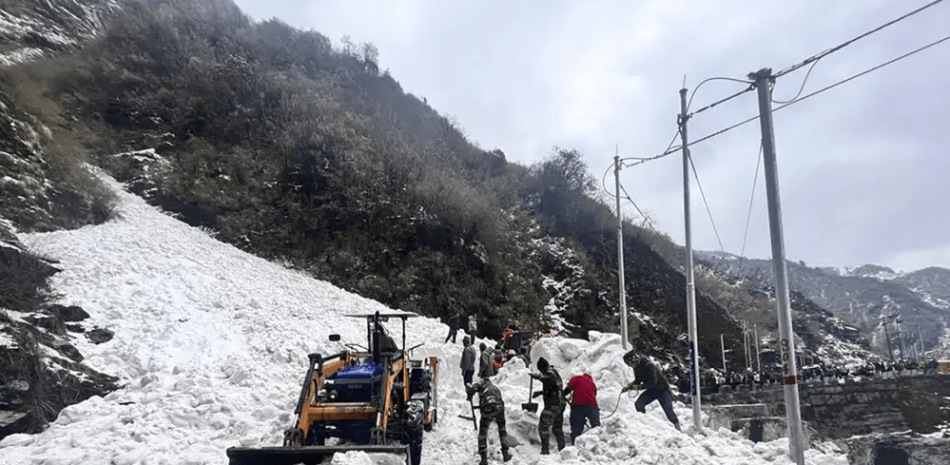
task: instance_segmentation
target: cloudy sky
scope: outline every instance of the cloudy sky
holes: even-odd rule
[[[511,161],[528,165],[543,159],[555,145],[580,149],[597,180],[610,168],[615,151],[622,157],[647,157],[663,151],[676,131],[680,87],[691,89],[708,77],[741,78],[764,67],[780,70],[922,6],[930,0],[794,1],[770,2],[724,0],[716,1],[399,0],[395,1],[234,0],[252,19],[278,18],[298,28],[318,30],[336,43],[347,33],[355,42],[372,42],[379,47],[381,68],[388,68],[406,91],[426,98],[435,109],[458,119],[471,139],[486,149],[501,148]],[[907,271],[933,265],[950,267],[950,188],[943,178],[950,170],[950,97],[945,84],[950,81],[950,45],[949,41],[775,113],[777,151],[787,258],[813,265],[853,266],[871,262]],[[770,258],[768,219],[762,175],[752,196],[760,136],[758,124],[754,122],[691,148],[696,168],[725,251],[740,254],[751,200],[753,205],[745,256]],[[950,1],[928,9],[819,61],[804,86],[804,95],[950,34]],[[621,183],[657,229],[684,243],[681,155],[622,170]],[[754,91],[692,118],[688,129],[692,141],[758,113]],[[693,242],[698,249],[721,249],[694,179],[692,184]],[[743,88],[744,84],[712,80],[696,92],[692,111]],[[773,93],[776,100],[792,99],[802,85],[807,67],[778,79]],[[638,215],[630,202],[625,202],[626,216]]]

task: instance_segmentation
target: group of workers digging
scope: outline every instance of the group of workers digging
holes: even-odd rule
[[[558,451],[567,446],[563,430],[564,409],[570,401],[571,445],[583,431],[585,424],[595,427],[600,426],[600,414],[596,397],[597,389],[592,377],[586,373],[573,376],[565,387],[558,371],[542,356],[536,361],[537,373],[530,373],[531,379],[541,381],[542,388],[540,392],[533,393],[532,398],[542,396],[545,405],[539,416],[538,431],[542,455],[550,454],[550,437],[553,433]],[[467,335],[463,340],[464,346],[461,367],[469,402],[478,394],[481,417],[478,427],[478,452],[481,458],[480,465],[487,465],[487,433],[492,422],[497,423],[502,455],[505,462],[511,459],[507,437],[504,402],[499,388],[492,383],[491,378],[496,372],[491,362],[491,350],[481,343],[482,352],[478,380],[473,382],[476,352],[471,340]],[[635,380],[622,388],[622,392],[627,392],[640,384],[643,390],[635,403],[636,410],[642,413],[647,405],[658,400],[668,418],[679,431],[680,426],[672,405],[672,395],[667,379],[648,358],[631,350],[624,355],[623,362],[634,369]],[[537,405],[530,402],[521,406],[531,412],[537,411]]]

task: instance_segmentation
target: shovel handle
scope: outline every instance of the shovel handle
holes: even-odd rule
[[[475,412],[475,408],[472,400],[470,398],[469,400],[471,408],[472,414],[473,425],[476,431],[478,429],[476,417]]]

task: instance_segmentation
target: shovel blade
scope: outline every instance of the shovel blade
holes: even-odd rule
[[[521,405],[522,409],[531,413],[536,413],[539,405],[536,403],[531,402],[527,403],[522,403]]]

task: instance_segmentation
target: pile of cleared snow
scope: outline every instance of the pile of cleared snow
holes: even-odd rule
[[[91,315],[89,323],[115,330],[114,340],[97,346],[78,338],[73,340],[92,368],[121,377],[125,387],[103,398],[93,398],[65,409],[46,432],[35,435],[13,435],[0,442],[0,464],[184,464],[226,463],[225,449],[231,446],[280,445],[283,430],[293,423],[293,411],[309,352],[336,352],[341,347],[326,340],[330,333],[341,333],[345,341],[365,340],[363,321],[344,317],[346,313],[384,310],[384,306],[242,252],[155,210],[136,197],[121,191],[121,220],[73,231],[20,236],[22,241],[39,253],[59,260],[63,271],[54,277],[54,286],[67,303],[81,306]],[[621,363],[619,336],[593,333],[590,341],[555,338],[540,341],[531,353],[534,360],[543,355],[560,369],[565,382],[574,374],[588,371],[598,384],[604,426],[589,431],[559,454],[540,458],[536,427],[538,415],[525,413],[519,405],[528,400],[529,371],[519,359],[508,363],[494,379],[505,395],[509,433],[515,458],[511,463],[789,464],[786,440],[755,444],[727,430],[694,432],[688,407],[676,405],[687,434],[676,432],[655,403],[642,415],[633,410],[633,397],[619,397],[619,387],[631,380],[632,371]],[[410,319],[406,344],[425,343],[421,351],[440,355],[439,425],[424,437],[423,463],[475,463],[478,437],[471,422],[457,416],[470,413],[458,368],[461,346],[441,343],[448,328],[431,318]],[[403,458],[353,452],[333,457],[336,464],[402,463]],[[809,464],[847,464],[842,454],[826,455],[812,450],[807,453]],[[488,449],[496,461],[500,454],[493,426]]]

